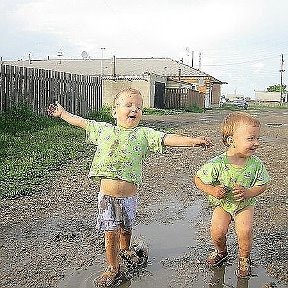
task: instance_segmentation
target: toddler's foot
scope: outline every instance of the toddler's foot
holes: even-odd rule
[[[121,256],[123,260],[125,260],[129,267],[133,268],[137,268],[146,266],[148,257],[148,254],[143,250],[133,251],[135,250],[121,250],[120,252],[120,256]]]
[[[219,265],[223,262],[228,258],[228,254],[226,250],[222,252],[216,250],[210,254],[207,259],[207,264],[214,267]]]
[[[100,276],[95,279],[94,278],[94,283],[95,287],[111,287],[115,285],[116,286],[118,285],[126,279],[120,270],[120,268],[116,268],[109,266]]]
[[[249,278],[251,275],[251,261],[249,257],[239,257],[238,268],[236,272],[237,277],[242,278]]]

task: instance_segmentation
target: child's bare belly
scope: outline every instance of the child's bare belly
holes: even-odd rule
[[[113,179],[101,179],[100,189],[103,194],[109,195],[115,197],[126,197],[133,196],[135,195],[137,190],[137,186],[134,184],[123,180]]]

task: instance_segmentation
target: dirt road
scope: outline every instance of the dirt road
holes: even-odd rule
[[[212,247],[209,235],[209,224],[211,213],[205,196],[196,189],[192,182],[192,178],[198,167],[208,159],[224,151],[218,132],[219,123],[227,111],[208,111],[202,114],[187,114],[164,116],[145,116],[143,120],[145,125],[159,129],[170,127],[175,132],[190,135],[209,135],[215,144],[213,149],[204,151],[199,148],[191,149],[167,149],[165,153],[160,155],[151,155],[146,161],[144,167],[144,183],[139,192],[139,206],[135,234],[135,241],[144,241],[149,248],[149,266],[122,287],[212,287],[213,277],[218,279],[218,287],[256,288],[261,287],[288,287],[287,266],[287,196],[288,178],[287,174],[288,110],[248,111],[262,120],[262,144],[257,154],[265,163],[272,180],[268,191],[259,197],[256,209],[254,241],[252,255],[254,277],[245,283],[238,283],[234,274],[237,256],[237,248],[234,230],[232,224],[228,239],[230,257],[227,265],[221,270],[211,271],[205,266],[205,260],[208,252]],[[5,288],[92,287],[92,279],[105,266],[103,237],[95,230],[98,185],[86,177],[91,159],[77,159],[61,170],[49,187],[43,186],[43,192],[36,195],[17,199],[3,199],[0,203],[0,248],[0,287]]]

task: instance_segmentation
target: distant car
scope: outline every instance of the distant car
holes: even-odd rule
[[[242,99],[237,99],[233,101],[233,105],[246,110],[248,109],[248,102],[246,100]]]

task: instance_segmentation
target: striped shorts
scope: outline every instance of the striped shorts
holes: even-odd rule
[[[108,195],[102,194],[104,193],[99,192],[98,197],[98,208],[97,229],[104,231],[112,231],[117,229],[120,227],[126,231],[131,231],[133,225],[135,221],[137,204],[137,199],[135,194],[135,196],[119,198]]]

